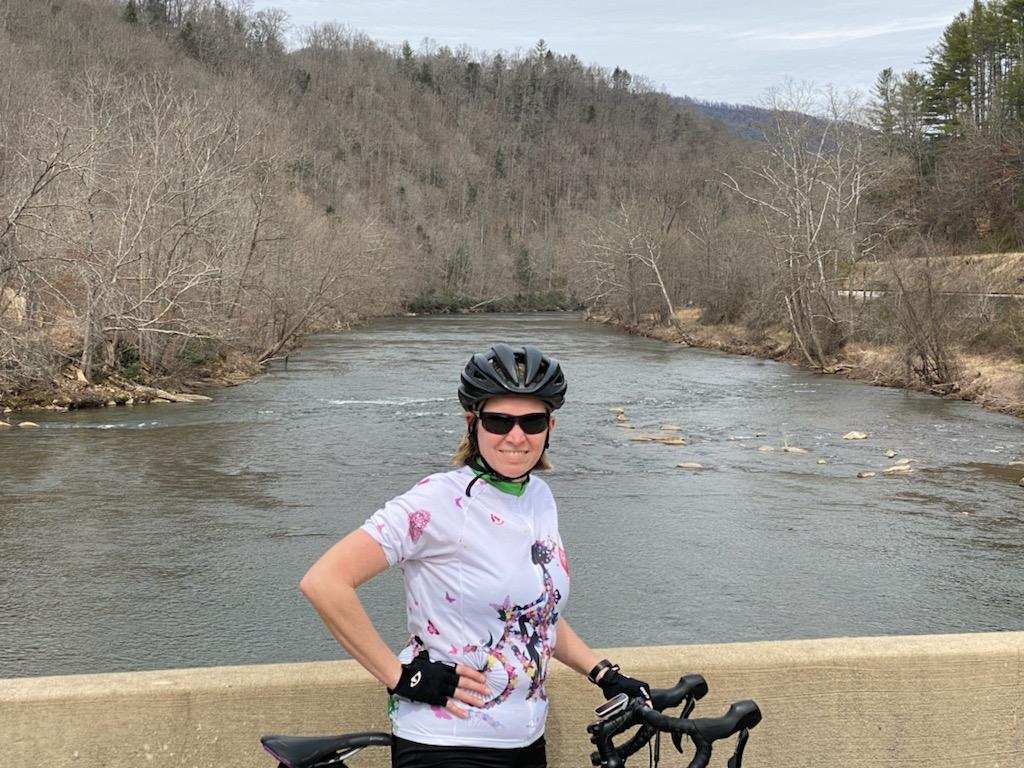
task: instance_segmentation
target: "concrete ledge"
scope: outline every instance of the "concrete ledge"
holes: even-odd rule
[[[629,673],[661,686],[674,683],[680,674],[697,670],[706,676],[712,689],[695,714],[708,716],[721,714],[729,700],[756,698],[766,717],[751,738],[744,763],[754,768],[876,768],[886,767],[1024,768],[1024,632],[1007,633],[838,639],[713,645],[610,649],[605,652]],[[269,732],[310,734],[387,729],[384,691],[353,661],[329,662],[0,680],[0,733],[3,765],[90,768],[131,766],[274,767],[258,747],[258,736]],[[557,663],[548,682],[552,708],[547,730],[551,768],[585,768],[591,749],[584,729],[601,699],[597,690]],[[353,768],[387,766],[385,750],[368,750],[355,759]],[[687,765],[667,741],[663,741],[662,766]],[[727,749],[711,761],[716,768],[726,765]],[[636,766],[647,765],[643,752],[636,757]]]

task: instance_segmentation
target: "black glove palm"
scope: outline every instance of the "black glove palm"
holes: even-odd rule
[[[597,683],[608,700],[619,693],[625,693],[631,698],[640,698],[650,700],[649,685],[645,682],[623,675],[615,668],[610,668],[600,679]]]
[[[389,688],[388,692],[410,700],[437,706],[444,706],[449,698],[453,695],[458,685],[458,676],[453,665],[442,662],[430,661],[427,650],[423,650],[408,663],[403,665],[400,679],[394,688]]]

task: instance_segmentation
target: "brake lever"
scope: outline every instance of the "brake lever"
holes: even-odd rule
[[[687,697],[680,717],[684,719],[689,717],[696,705],[696,698],[689,694]]]
[[[743,752],[749,736],[749,729],[744,729],[740,731],[735,752],[732,757],[728,760],[727,768],[741,768]]]

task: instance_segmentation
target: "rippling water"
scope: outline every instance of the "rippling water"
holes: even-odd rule
[[[550,476],[574,577],[567,618],[590,643],[599,646],[1012,629],[1024,627],[1024,490],[1016,485],[1024,469],[1007,464],[1024,456],[1023,423],[967,404],[813,375],[784,365],[633,338],[565,314],[405,318],[314,340],[289,365],[200,405],[157,405],[35,417],[41,429],[0,431],[0,677],[337,658],[342,653],[296,588],[300,577],[318,555],[390,497],[444,465],[462,430],[455,390],[459,370],[471,353],[498,339],[533,341],[562,360],[571,384],[568,405],[558,415]],[[372,618],[392,645],[405,640],[400,575],[389,572],[360,590]],[[669,422],[682,426],[685,447],[631,442],[629,437]],[[889,448],[915,461],[909,477],[882,477]],[[637,431],[617,428],[609,408],[623,406]],[[807,448],[808,454],[759,452],[759,445]],[[871,434],[866,441],[843,441],[840,435],[854,428]],[[698,461],[707,468],[698,472],[676,469],[678,461]],[[865,468],[880,472],[874,479],[855,479]]]

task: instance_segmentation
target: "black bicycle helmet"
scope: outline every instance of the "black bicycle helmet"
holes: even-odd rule
[[[516,348],[499,342],[487,352],[474,354],[462,372],[458,395],[463,408],[468,411],[476,411],[484,400],[493,397],[515,395],[534,396],[545,402],[552,411],[563,406],[567,386],[565,378],[557,361],[544,355],[538,348],[528,345]]]
[[[552,412],[563,405],[567,384],[557,361],[545,356],[536,347],[525,345],[517,349],[505,344],[495,344],[488,352],[473,355],[463,371],[458,391],[459,399],[465,410],[476,413],[487,398],[511,395],[533,396],[541,399]],[[550,431],[545,437],[544,450],[535,465],[518,477],[508,477],[495,470],[484,458],[479,449],[476,433],[476,418],[468,423],[468,437],[473,453],[473,459],[489,476],[497,480],[516,481],[528,478],[549,447]],[[467,486],[466,495],[471,497],[472,487],[483,475],[477,473]]]

